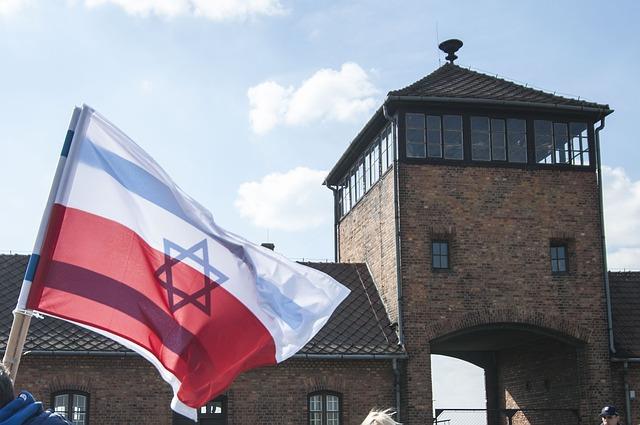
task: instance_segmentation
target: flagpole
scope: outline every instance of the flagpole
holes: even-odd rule
[[[69,151],[81,113],[82,108],[75,107],[73,112],[52,184],[47,202],[41,220],[34,247],[27,266],[16,308],[13,312],[14,318],[4,354],[3,362],[10,372],[11,378],[15,381],[23,349],[33,312],[26,308],[30,289],[40,257],[40,253],[46,233],[53,204],[55,199]]]

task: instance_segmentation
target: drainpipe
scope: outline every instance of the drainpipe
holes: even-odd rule
[[[397,148],[398,144],[393,130],[394,119],[388,114],[385,101],[382,108],[384,117],[389,121],[392,126],[392,135],[394,138],[394,200],[395,211],[396,243],[396,267],[397,289],[397,304],[398,316],[397,320],[398,330],[399,345],[404,346],[403,318],[402,309],[402,284],[401,261],[401,244],[400,215],[399,192],[398,148]]]
[[[394,119],[388,113],[385,102],[382,108],[384,117],[388,120],[391,125],[392,135],[394,142],[394,215],[396,234],[396,268],[397,290],[397,312],[398,316],[397,320],[398,340],[399,345],[404,348],[403,315],[402,310],[402,302],[403,298],[402,293],[401,253],[400,211],[399,196],[398,144],[394,127]],[[395,402],[398,422],[402,422],[401,415],[401,376],[396,359],[392,359],[394,377],[395,397]]]
[[[337,186],[326,186],[333,192],[334,202],[334,261],[339,263],[338,242],[339,233],[338,230],[338,223],[340,211],[339,213],[338,208],[338,202],[339,190]]]
[[[601,169],[601,157],[599,133],[605,126],[605,117],[602,117],[600,126],[595,129],[595,138],[597,161],[597,182],[599,190],[599,208],[601,227],[602,266],[604,278],[604,285],[606,301],[607,315],[607,324],[609,340],[609,350],[612,355],[616,353],[614,342],[612,319],[612,314],[610,290],[608,270],[605,231],[603,204],[602,172]]]
[[[630,391],[628,377],[628,362],[624,360],[623,366],[624,364],[624,383],[625,397],[626,419],[626,423],[631,424],[633,423],[631,419],[631,408]]]
[[[396,418],[399,423],[401,421],[400,390],[400,372],[398,366],[397,360],[395,357],[392,362],[394,377],[395,404]]]

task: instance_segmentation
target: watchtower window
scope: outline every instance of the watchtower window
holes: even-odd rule
[[[520,163],[527,163],[527,144],[526,121],[521,119],[506,119],[507,127],[508,155],[509,162]]]
[[[551,268],[553,273],[567,273],[567,250],[566,245],[562,244],[554,244],[550,246]]]
[[[432,269],[449,269],[449,254],[448,241],[437,240],[439,241],[432,241]]]
[[[407,157],[416,158],[423,158],[426,156],[425,133],[425,116],[422,114],[414,114],[410,113],[406,115],[406,130],[407,152]]]
[[[443,116],[444,138],[444,156],[448,159],[463,159],[463,135],[462,116],[446,115]]]
[[[536,164],[548,164],[589,165],[589,153],[587,127],[586,123],[576,123],[554,122],[546,120],[534,120]]]
[[[472,160],[488,161],[490,160],[499,161],[506,161],[506,137],[505,120],[501,119],[490,119],[487,117],[471,117],[471,128]]]

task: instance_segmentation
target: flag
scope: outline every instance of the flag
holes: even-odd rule
[[[198,408],[225,390],[239,373],[255,367],[279,363],[296,353],[319,331],[350,290],[320,271],[298,264],[223,229],[214,222],[211,213],[182,191],[152,158],[122,132],[91,108],[84,106],[80,116],[57,190],[37,268],[29,294],[26,308],[75,323],[109,337],[138,353],[153,364],[173,389],[172,409],[195,420]]]

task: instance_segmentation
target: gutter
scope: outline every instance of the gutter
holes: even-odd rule
[[[338,360],[389,360],[404,359],[408,358],[407,353],[391,354],[305,354],[297,353],[290,358],[307,359]]]
[[[614,340],[612,321],[612,313],[610,287],[607,260],[606,242],[604,216],[603,203],[603,196],[601,162],[600,140],[599,133],[605,126],[605,117],[601,117],[601,125],[595,129],[595,138],[597,162],[597,177],[598,191],[599,211],[601,227],[601,239],[602,259],[603,281],[605,293],[607,314],[607,326],[609,341],[609,350],[613,356],[616,352]]]
[[[467,104],[479,104],[495,106],[525,107],[529,109],[534,108],[572,111],[577,112],[583,112],[594,113],[604,117],[613,112],[607,105],[602,105],[605,107],[597,107],[581,106],[561,104],[554,104],[535,102],[514,101],[468,98],[445,97],[429,96],[410,96],[388,95],[385,104],[390,101],[428,102]]]
[[[403,359],[407,358],[407,354],[403,353],[393,354],[389,353],[377,354],[311,354],[297,353],[290,358],[307,359],[342,360],[380,360]],[[131,351],[87,351],[89,350],[69,351],[41,350],[32,350],[24,352],[23,356],[53,356],[57,357],[74,356],[87,356],[110,357],[139,357],[138,353]]]
[[[57,357],[74,356],[87,356],[110,357],[139,357],[138,353],[131,351],[93,351],[85,350],[67,351],[45,350],[32,350],[23,352],[23,356],[53,356]]]

